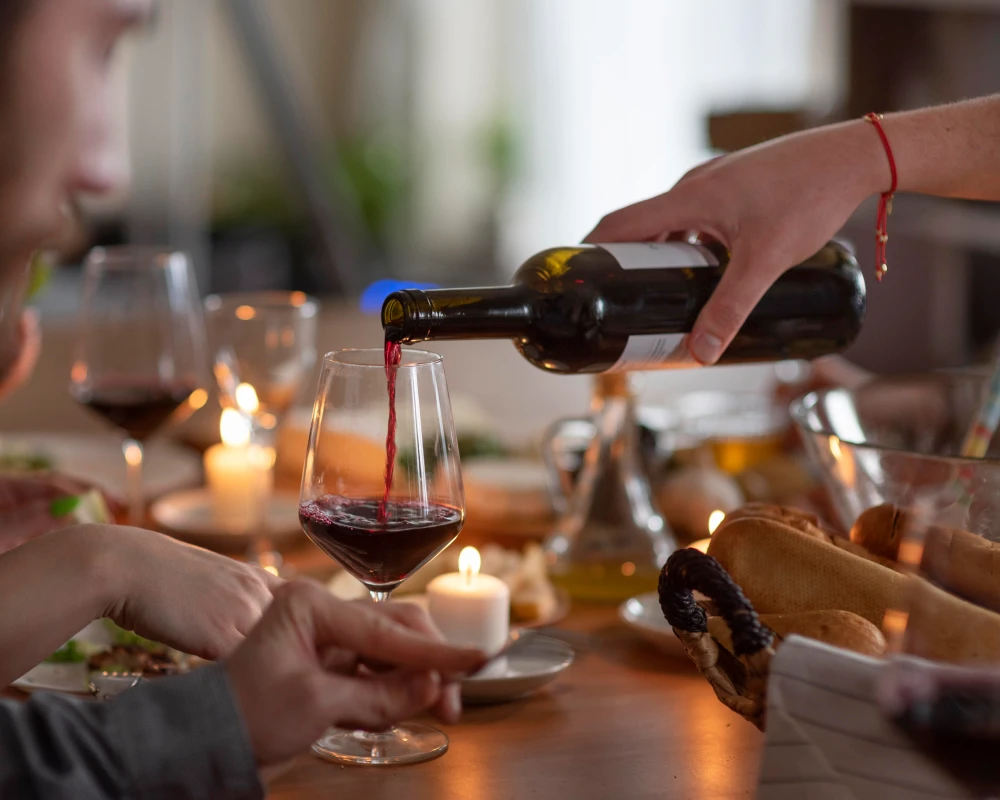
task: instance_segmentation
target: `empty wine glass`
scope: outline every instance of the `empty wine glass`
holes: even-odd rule
[[[251,444],[272,454],[272,458],[261,461],[271,470],[277,430],[298,396],[303,380],[316,362],[315,343],[318,302],[301,292],[253,292],[209,296],[204,300],[210,343],[214,356],[214,370],[223,405],[240,411],[251,424]],[[270,542],[267,527],[270,497],[262,497],[254,506],[254,539],[247,557],[275,573],[281,568],[281,558]],[[268,475],[261,485],[271,488],[272,476]]]
[[[75,400],[124,432],[123,452],[127,466],[127,494],[130,524],[142,525],[146,519],[142,477],[143,443],[182,408],[191,411],[205,401],[205,359],[203,318],[191,266],[186,254],[131,247],[93,249],[86,259],[75,356],[71,370],[70,391]]]
[[[314,407],[301,490],[299,518],[306,536],[366,586],[375,602],[387,602],[392,591],[456,539],[465,519],[464,496],[457,442],[442,358],[436,354],[413,350],[403,351],[398,367],[386,367],[383,349],[343,350],[325,355]],[[312,747],[315,753],[331,760],[363,764],[385,764],[418,762],[438,756],[448,748],[447,735],[427,725],[408,724],[385,733],[332,730]]]

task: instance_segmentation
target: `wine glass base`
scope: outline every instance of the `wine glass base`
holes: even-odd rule
[[[358,731],[332,729],[312,746],[312,751],[323,759],[335,762],[362,765],[394,765],[418,763],[434,759],[444,754],[448,750],[449,740],[445,733],[433,727],[416,723],[410,723],[401,727],[395,727],[385,733],[375,734]]]

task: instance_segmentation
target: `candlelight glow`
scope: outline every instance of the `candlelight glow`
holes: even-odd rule
[[[194,390],[187,400],[188,404],[193,410],[197,410],[201,408],[206,404],[208,397],[208,393],[205,389],[199,388]]]
[[[237,409],[227,408],[222,411],[220,422],[220,433],[222,441],[227,447],[243,447],[249,444],[251,431],[249,424]]]
[[[842,455],[839,438],[832,434],[829,438],[829,448],[831,453],[835,459],[841,459]]]
[[[693,543],[689,545],[689,547],[700,551],[700,552],[707,553],[711,540],[710,538],[704,538]]]
[[[256,315],[256,311],[252,306],[246,305],[240,305],[235,311],[235,316],[239,319],[245,321],[252,320]]]
[[[716,510],[710,513],[707,526],[709,537],[713,534],[726,517],[725,513],[721,510]]]
[[[129,466],[137,466],[141,464],[143,456],[141,447],[133,442],[126,444],[124,450],[124,454],[126,461]]]
[[[476,547],[464,547],[460,554],[458,563],[459,571],[464,578],[467,585],[478,575],[481,567],[481,557]]]
[[[250,383],[242,382],[235,388],[235,399],[237,404],[242,411],[248,414],[254,414],[259,408],[259,402],[257,394],[254,388]]]

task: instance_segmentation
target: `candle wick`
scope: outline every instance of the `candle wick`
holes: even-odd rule
[[[467,568],[463,572],[465,580],[465,584],[467,588],[471,588],[472,584],[472,570]]]

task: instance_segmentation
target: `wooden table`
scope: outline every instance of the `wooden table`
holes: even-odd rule
[[[549,688],[529,699],[508,704],[467,709],[461,724],[448,729],[451,749],[441,758],[424,764],[394,768],[344,767],[305,754],[271,784],[271,800],[304,800],[308,798],[358,798],[364,800],[451,800],[519,800],[523,798],[564,798],[568,800],[639,799],[644,798],[702,800],[752,797],[763,737],[756,729],[719,703],[706,681],[686,662],[671,660],[646,644],[618,622],[613,607],[578,606],[560,626],[579,653],[576,662]]]

